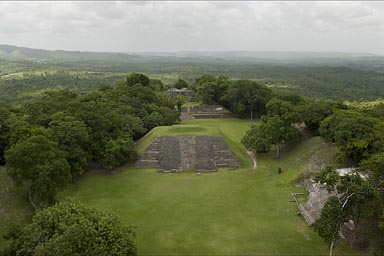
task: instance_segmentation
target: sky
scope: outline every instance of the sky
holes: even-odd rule
[[[323,52],[364,52],[384,55],[384,2],[368,2],[344,1],[340,2],[286,1],[282,2],[254,1],[224,1],[193,1],[183,2],[159,1],[89,2],[22,2],[0,1],[0,44],[8,44],[33,48],[55,50],[59,49],[67,50],[115,52],[164,52],[187,51],[300,51]]]

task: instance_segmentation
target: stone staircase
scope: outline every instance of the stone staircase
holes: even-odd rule
[[[217,136],[165,136],[161,137],[157,137],[149,147],[148,147],[135,164],[136,167],[158,168],[158,172],[177,172],[193,170],[199,172],[208,172],[217,171],[218,168],[227,168],[234,169],[240,167],[240,162],[221,137]]]

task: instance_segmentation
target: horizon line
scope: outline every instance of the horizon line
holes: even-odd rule
[[[359,54],[363,55],[384,56],[384,53],[377,53],[358,51],[349,51],[327,50],[292,50],[257,50],[245,49],[247,50],[242,49],[236,50],[238,49],[222,50],[176,50],[172,51],[168,50],[136,50],[114,51],[110,51],[104,50],[100,51],[96,50],[75,50],[55,49],[39,48],[35,48],[27,46],[21,46],[4,43],[0,43],[0,46],[8,46],[36,50],[53,51],[51,52],[59,51],[70,52],[93,53],[98,53],[121,54],[134,54],[143,53],[147,54],[152,53],[163,53],[172,54],[183,53],[231,53],[229,52],[236,53],[234,52],[243,53],[251,52],[258,53],[304,53],[325,54],[329,53],[338,54]]]

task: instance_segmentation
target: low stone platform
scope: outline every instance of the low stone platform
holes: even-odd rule
[[[162,137],[157,137],[149,147],[141,155],[139,159],[135,164],[136,167],[158,168],[158,172],[180,172],[184,171],[211,172],[217,171],[218,168],[225,168],[236,169],[241,165],[239,160],[228,147],[222,138],[218,136],[164,136]]]

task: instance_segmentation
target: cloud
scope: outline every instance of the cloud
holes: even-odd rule
[[[135,1],[121,2],[59,2],[0,2],[0,43],[6,43],[40,48],[57,49],[109,51],[166,51],[189,50],[277,50],[360,51],[384,53],[384,2],[233,2],[194,2],[166,2],[162,1],[146,2]]]

